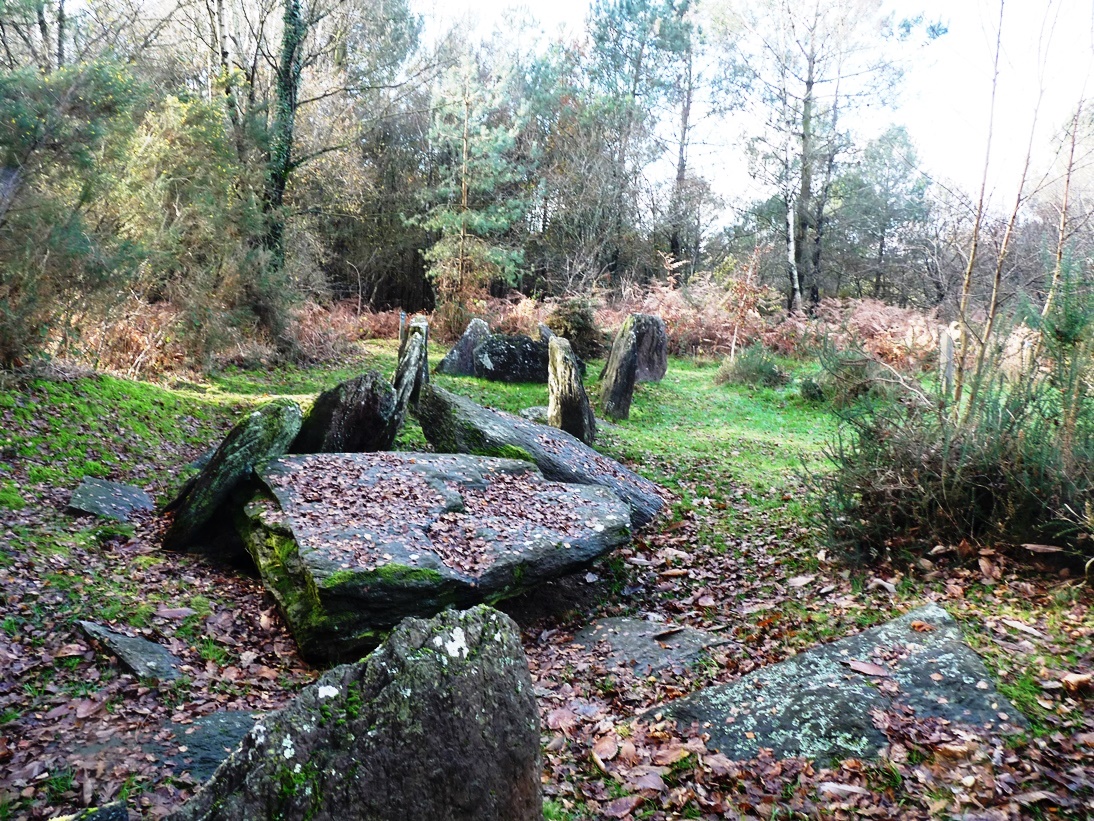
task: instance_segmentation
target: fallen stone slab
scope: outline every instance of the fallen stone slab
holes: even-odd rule
[[[631,668],[639,676],[647,676],[665,669],[678,670],[686,669],[699,661],[709,648],[725,644],[724,640],[708,632],[685,626],[625,617],[609,617],[597,620],[577,633],[574,638],[575,643],[597,651],[596,657],[603,660],[607,666]]]
[[[931,604],[857,635],[814,648],[781,663],[762,668],[729,684],[714,686],[655,710],[685,727],[695,721],[710,736],[708,745],[732,759],[743,760],[755,757],[760,748],[771,748],[777,757],[805,757],[825,766],[848,757],[872,758],[889,742],[873,721],[873,711],[888,711],[901,706],[912,709],[917,717],[934,717],[995,732],[1014,732],[1028,725],[1024,717],[998,692],[980,658],[964,643],[957,623],[941,607]]]
[[[129,821],[129,812],[124,802],[119,801],[91,808],[82,809],[71,815],[54,817],[53,821]]]
[[[490,336],[491,332],[487,323],[481,319],[476,318],[471,320],[464,332],[454,347],[448,352],[434,370],[439,373],[455,376],[475,376],[474,350]]]
[[[431,620],[407,619],[366,660],[330,670],[282,710],[264,717],[245,737],[242,744],[191,801],[168,817],[172,821],[262,821],[275,818],[327,821],[428,819],[432,821],[542,821],[539,719],[531,680],[516,624],[488,606],[462,612],[445,612]]]
[[[173,760],[176,773],[189,772],[194,780],[200,783],[208,780],[219,766],[240,744],[259,718],[260,714],[245,711],[225,710],[195,717],[190,724],[171,724],[174,734],[174,745],[158,750],[158,757]],[[186,747],[185,753],[178,750],[179,746]]]
[[[196,477],[184,487],[177,498],[166,509],[175,511],[173,520],[163,539],[164,547],[171,550],[184,550],[200,539],[202,531],[241,482],[249,479],[256,465],[285,453],[299,432],[302,421],[302,411],[295,401],[285,399],[277,399],[248,414],[235,425],[222,442],[211,459]]]
[[[546,383],[548,379],[548,342],[534,339],[524,335],[507,336],[494,333],[477,346],[474,351],[475,376],[488,380],[512,383]]]
[[[417,412],[424,435],[437,451],[475,454],[524,459],[534,463],[548,480],[608,487],[631,507],[631,527],[638,528],[650,523],[664,505],[656,485],[589,447],[570,434],[552,427],[539,425],[513,415],[480,406],[468,399],[432,385],[423,391]]]
[[[293,453],[345,452],[366,452],[390,449],[398,432],[396,416],[396,391],[377,370],[372,370],[321,393],[303,421],[299,432],[289,450]]]
[[[117,657],[122,666],[139,677],[153,679],[160,681],[174,681],[180,677],[179,668],[183,662],[160,645],[145,639],[126,635],[90,621],[78,621],[79,625],[88,638],[101,643],[113,654]]]
[[[628,507],[607,488],[549,482],[529,462],[453,454],[323,454],[280,458],[255,471],[263,485],[239,521],[239,529],[266,585],[278,602],[305,658],[324,660],[346,659],[376,646],[388,631],[406,616],[429,616],[447,607],[497,601],[582,568],[630,539]]]
[[[90,477],[83,479],[72,495],[68,508],[71,511],[127,522],[135,512],[155,509],[154,502],[144,490],[134,486]]]

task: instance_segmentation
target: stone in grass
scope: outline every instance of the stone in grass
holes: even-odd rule
[[[534,463],[548,480],[580,484],[601,485],[610,489],[630,506],[632,528],[639,528],[651,522],[663,505],[657,486],[608,457],[602,455],[564,431],[534,423],[506,413],[481,407],[469,399],[430,385],[423,393],[418,409],[418,416],[424,435],[438,452],[452,452],[525,459]]]
[[[78,621],[79,625],[88,638],[99,642],[118,658],[121,665],[140,678],[147,678],[159,681],[174,681],[180,677],[178,667],[183,663],[160,645],[142,638],[126,635],[90,621]]]
[[[242,741],[258,719],[258,714],[245,711],[231,710],[222,710],[205,715],[195,716],[189,724],[171,723],[167,725],[174,732],[174,745],[165,747],[159,755],[175,762],[174,768],[177,773],[187,771],[196,782],[203,782],[209,779],[218,767]],[[186,752],[179,752],[179,746],[185,746]]]
[[[69,510],[127,522],[135,512],[154,509],[154,502],[146,492],[139,488],[130,485],[89,477],[84,478],[73,494],[69,503]]]
[[[396,401],[395,390],[378,371],[372,370],[321,393],[303,421],[300,431],[289,449],[294,453],[347,452],[367,452],[391,449],[397,432],[395,421]]]
[[[301,692],[285,709],[264,717],[192,800],[167,818],[172,821],[260,821],[277,818],[319,821],[429,819],[433,821],[542,821],[540,725],[533,687],[516,625],[506,616],[482,605],[464,612],[447,611],[430,620],[406,619],[374,653],[358,663],[336,667]]]
[[[417,403],[421,387],[429,382],[428,356],[429,327],[427,318],[417,315],[409,323],[402,327],[396,369],[393,382],[397,398],[397,417],[401,426],[406,407]]]
[[[548,342],[536,341],[525,335],[510,336],[493,334],[477,346],[474,352],[475,376],[488,380],[512,383],[546,383],[548,379]]]
[[[549,418],[548,420],[549,411],[548,406],[533,406],[520,410],[518,415],[523,419],[541,425],[549,425]]]
[[[596,620],[575,635],[573,642],[598,651],[595,656],[614,666],[632,668],[635,674],[642,677],[668,669],[680,669],[690,667],[700,660],[708,648],[724,644],[724,640],[704,631],[684,626],[624,617],[609,617]]]
[[[660,382],[667,372],[668,358],[668,338],[664,321],[658,316],[646,314],[634,314],[637,350],[636,375],[637,382]]]
[[[195,543],[223,504],[240,483],[249,479],[256,465],[285,453],[299,432],[303,414],[296,402],[286,399],[277,399],[252,412],[237,423],[224,439],[211,459],[196,477],[182,489],[179,495],[166,509],[175,511],[174,518],[163,540],[164,547],[173,550],[186,549]]]
[[[387,453],[286,456],[256,470],[262,486],[239,520],[239,531],[268,589],[278,602],[304,656],[316,660],[345,660],[372,648],[404,617],[431,615],[448,607],[498,601],[582,568],[630,539],[627,506],[606,488],[548,482],[529,462],[452,454]]]
[[[458,342],[445,356],[437,366],[435,370],[439,373],[455,376],[475,376],[474,352],[477,346],[486,340],[491,334],[489,327],[486,322],[481,319],[476,318],[471,320]]]
[[[549,341],[549,392],[548,421],[550,425],[569,433],[588,445],[592,444],[596,436],[596,425],[595,418],[583,385],[579,363],[571,348],[569,341],[562,337],[554,336]]]
[[[776,756],[810,758],[825,766],[848,757],[872,758],[889,742],[874,723],[873,710],[888,711],[902,705],[912,709],[918,718],[936,717],[956,725],[968,725],[992,732],[1013,732],[1026,726],[1025,718],[997,692],[980,658],[963,642],[958,624],[941,608],[932,603],[869,631],[803,652],[784,662],[762,668],[728,684],[711,687],[657,709],[664,717],[676,719],[680,727],[696,722],[711,736],[707,745],[736,760],[752,759],[761,748],[772,748]]]
[[[610,419],[619,420],[628,419],[637,377],[638,352],[635,315],[631,315],[625,321],[614,341],[610,355],[601,374],[600,383],[600,404],[603,414]]]
[[[54,817],[52,821],[129,821],[129,812],[124,802],[112,802],[105,805],[80,810],[74,814]]]

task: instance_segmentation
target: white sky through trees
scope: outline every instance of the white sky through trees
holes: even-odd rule
[[[918,50],[906,73],[896,110],[881,111],[860,123],[858,132],[864,141],[894,123],[906,126],[917,148],[922,169],[937,181],[975,194],[983,169],[989,117],[992,65],[1000,0],[891,0],[885,4],[897,19],[922,14],[927,21],[942,21],[949,33]],[[1005,0],[1001,59],[989,183],[993,206],[1005,209],[1013,199],[1040,95],[1032,173],[1035,180],[1050,166],[1054,139],[1067,124],[1077,102],[1084,96],[1094,96],[1094,3],[1089,0]],[[434,32],[457,20],[470,18],[484,36],[498,27],[505,31],[506,9],[520,9],[534,17],[549,35],[561,30],[573,37],[581,37],[590,0],[418,0],[417,6]],[[719,192],[735,205],[762,194],[749,179],[743,149],[715,136],[733,130],[722,127],[707,135],[700,134],[693,151],[693,167],[717,184]]]

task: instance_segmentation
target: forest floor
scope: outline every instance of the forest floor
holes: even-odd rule
[[[824,469],[823,444],[836,428],[826,409],[802,401],[793,385],[778,389],[715,384],[716,363],[674,359],[663,383],[639,386],[630,420],[604,429],[597,446],[665,487],[674,499],[667,513],[626,547],[585,574],[504,606],[520,623],[542,717],[547,819],[756,817],[1087,818],[1094,814],[1094,695],[1087,682],[1094,663],[1094,590],[1066,568],[995,546],[948,545],[929,556],[898,556],[874,566],[847,565],[823,545],[802,475]],[[275,710],[320,672],[301,661],[276,607],[252,572],[158,549],[162,521],[153,513],[122,526],[64,513],[71,492],[85,474],[141,485],[163,503],[191,472],[188,463],[217,442],[241,411],[278,394],[304,400],[367,367],[393,370],[394,345],[367,342],[359,360],[328,368],[224,372],[199,383],[179,379],[152,385],[92,374],[0,384],[0,818],[42,818],[120,798],[145,817],[159,817],[197,787],[187,768],[186,725],[215,710]],[[1026,735],[1001,739],[897,716],[877,716],[890,742],[881,761],[848,760],[827,770],[798,759],[731,762],[707,749],[698,730],[638,717],[646,709],[884,621],[925,602],[937,602],[953,615],[1005,694],[1031,721]],[[592,649],[572,643],[576,630],[605,615],[627,615],[714,630],[727,639],[696,664],[642,678],[607,667]],[[95,652],[74,623],[89,618],[155,640],[185,661],[187,676],[169,686],[124,674],[111,655]],[[438,378],[446,387],[508,411],[546,403],[546,387]],[[412,422],[399,438],[400,450],[422,449],[425,440]]]

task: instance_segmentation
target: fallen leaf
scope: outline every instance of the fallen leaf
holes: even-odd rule
[[[816,576],[814,575],[804,575],[790,578],[787,585],[792,588],[801,588],[809,584],[815,580]]]
[[[614,737],[609,735],[602,738],[594,745],[593,752],[597,755],[604,761],[608,761],[614,758],[620,749]]]
[[[1004,618],[1000,620],[1007,626],[1031,636],[1043,639],[1045,638],[1044,634],[1034,628],[1030,627],[1019,621]]]
[[[1082,689],[1091,685],[1092,678],[1092,674],[1068,673],[1060,679],[1066,689],[1071,693],[1075,693]]]
[[[1037,544],[1023,544],[1022,547],[1032,552],[1039,553],[1055,553],[1062,552],[1063,548],[1056,546]]]
[[[918,620],[912,622],[910,626],[913,631],[920,632],[929,632],[935,630],[935,626]]]
[[[851,669],[866,675],[881,677],[886,677],[890,676],[889,671],[882,667],[874,663],[855,660],[846,660],[842,662],[851,668]]]
[[[868,583],[867,588],[871,590],[879,588],[882,588],[891,594],[895,594],[896,590],[895,585],[890,582],[878,578],[874,578]]]
[[[1051,801],[1055,803],[1059,803],[1059,798],[1053,793],[1043,790],[1035,790],[1014,796],[1014,800],[1025,806],[1043,801]]]
[[[821,782],[818,786],[818,792],[825,793],[835,797],[840,798],[850,795],[870,795],[869,790],[856,786],[843,784],[836,782]]]
[[[601,814],[605,817],[610,818],[622,818],[632,813],[644,800],[642,796],[626,796],[612,801],[601,810]]]

